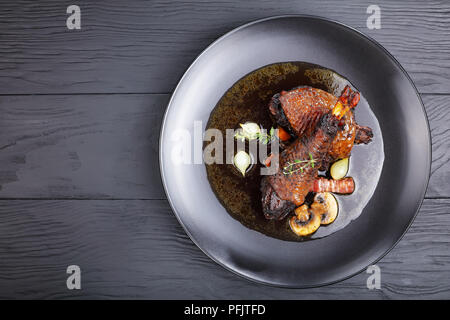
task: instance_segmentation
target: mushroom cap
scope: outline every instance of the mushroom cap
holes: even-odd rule
[[[321,218],[321,225],[327,225],[335,221],[338,214],[338,204],[336,199],[333,194],[328,192],[318,193],[315,195],[313,204],[311,206],[311,210],[317,213]]]

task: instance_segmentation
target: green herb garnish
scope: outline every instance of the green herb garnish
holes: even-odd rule
[[[308,166],[311,166],[311,168],[314,168],[316,160],[313,157],[311,153],[309,153],[309,160],[301,160],[297,159],[292,162],[288,162],[286,166],[284,167],[283,168],[283,174],[288,175],[290,175],[294,173],[300,171],[302,174]]]

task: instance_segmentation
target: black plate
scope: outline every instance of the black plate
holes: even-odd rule
[[[413,83],[399,63],[379,44],[355,30],[336,22],[309,16],[283,16],[265,19],[250,23],[228,33],[209,46],[192,64],[179,83],[169,103],[162,126],[160,144],[160,163],[163,182],[169,201],[176,216],[194,243],[216,262],[239,275],[263,283],[288,287],[309,287],[329,284],[350,277],[382,258],[400,239],[412,222],[422,202],[428,183],[431,159],[430,131],[422,102]],[[173,134],[181,131],[182,136],[194,135],[194,121],[201,121],[204,128],[212,110],[225,92],[237,81],[250,72],[268,64],[287,61],[305,61],[334,70],[348,79],[363,93],[379,122],[383,136],[385,159],[379,182],[371,199],[359,217],[341,230],[327,237],[307,242],[288,242],[269,237],[245,227],[230,216],[218,201],[208,182],[204,164],[185,164],[177,165],[172,162],[172,154],[176,145]]]

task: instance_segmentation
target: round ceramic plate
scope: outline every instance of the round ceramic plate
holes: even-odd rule
[[[397,61],[379,44],[355,30],[339,23],[317,17],[303,16],[281,16],[256,21],[235,29],[214,42],[192,64],[179,83],[171,99],[162,124],[160,143],[160,162],[162,179],[169,201],[176,216],[194,243],[216,262],[239,275],[263,283],[287,287],[311,287],[333,283],[354,275],[380,259],[399,241],[410,225],[419,209],[427,187],[430,170],[431,156],[430,131],[422,102],[411,80]],[[279,240],[248,228],[229,215],[212,190],[207,178],[205,164],[200,163],[182,164],[175,160],[180,136],[186,143],[192,141],[192,162],[198,149],[194,142],[205,127],[211,112],[227,90],[242,77],[264,66],[276,63],[302,61],[331,69],[348,79],[364,96],[379,123],[383,138],[384,162],[374,192],[358,217],[340,230],[325,237],[310,241],[294,242]]]

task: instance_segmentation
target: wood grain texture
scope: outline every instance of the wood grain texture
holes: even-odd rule
[[[113,92],[162,93],[170,92],[186,69],[196,56],[215,39],[234,28],[247,22],[269,16],[287,14],[306,14],[323,16],[345,23],[369,35],[386,47],[400,62],[410,74],[421,92],[432,93],[449,93],[450,83],[450,3],[445,1],[376,1],[381,9],[381,30],[370,30],[366,28],[367,8],[374,1],[332,0],[319,1],[265,0],[237,1],[133,0],[126,1],[126,5],[120,0],[76,1],[81,8],[82,20],[81,30],[69,31],[66,27],[66,9],[73,1],[22,1],[3,1],[0,5],[0,94],[56,93],[109,93]]]
[[[162,117],[168,99],[166,95],[75,95],[71,96],[13,96],[3,97],[0,107],[1,116],[0,121],[0,198],[130,198],[161,199],[165,197],[160,180],[158,156],[159,132]]]
[[[1,99],[0,112],[0,198],[28,198],[139,199],[166,199],[160,179],[158,157],[159,130],[163,114],[169,99],[169,95],[117,95],[7,96]],[[433,153],[432,172],[427,197],[450,197],[450,132],[448,125],[450,121],[450,101],[448,96],[435,96],[425,95],[423,98],[429,118],[432,133]]]
[[[450,256],[448,251],[450,228],[450,129],[450,58],[450,1],[376,1],[382,11],[382,29],[369,31],[366,27],[366,8],[374,1],[256,0],[241,1],[169,0],[109,0],[87,1],[18,0],[0,2],[0,298],[29,298],[250,299],[450,299]],[[374,38],[395,56],[412,77],[422,95],[431,127],[433,150],[432,173],[425,201],[418,216],[401,242],[378,263],[382,273],[382,290],[366,289],[367,274],[363,273],[335,285],[307,290],[293,290],[268,287],[244,280],[214,263],[195,246],[178,223],[165,199],[159,175],[158,156],[159,127],[170,94],[181,76],[196,56],[214,40],[228,31],[249,21],[280,14],[306,14],[324,16],[347,24]],[[66,290],[66,267],[72,264],[80,265],[82,272],[82,291]],[[80,5],[82,14],[82,30],[70,31],[66,29],[66,8],[73,4]]]
[[[381,290],[367,290],[366,283],[368,275],[364,273],[334,285],[306,290],[295,290],[270,287],[252,283],[233,274],[214,263],[193,244],[177,222],[166,201],[145,200],[70,200],[48,201],[0,200],[0,207],[0,293],[0,298],[115,298],[230,299],[325,299],[336,298],[355,299],[450,298],[450,263],[448,252],[450,225],[450,200],[425,200],[419,215],[404,238],[378,265],[381,269]],[[66,290],[66,267],[73,264],[79,265],[82,273],[82,288],[79,292]]]

